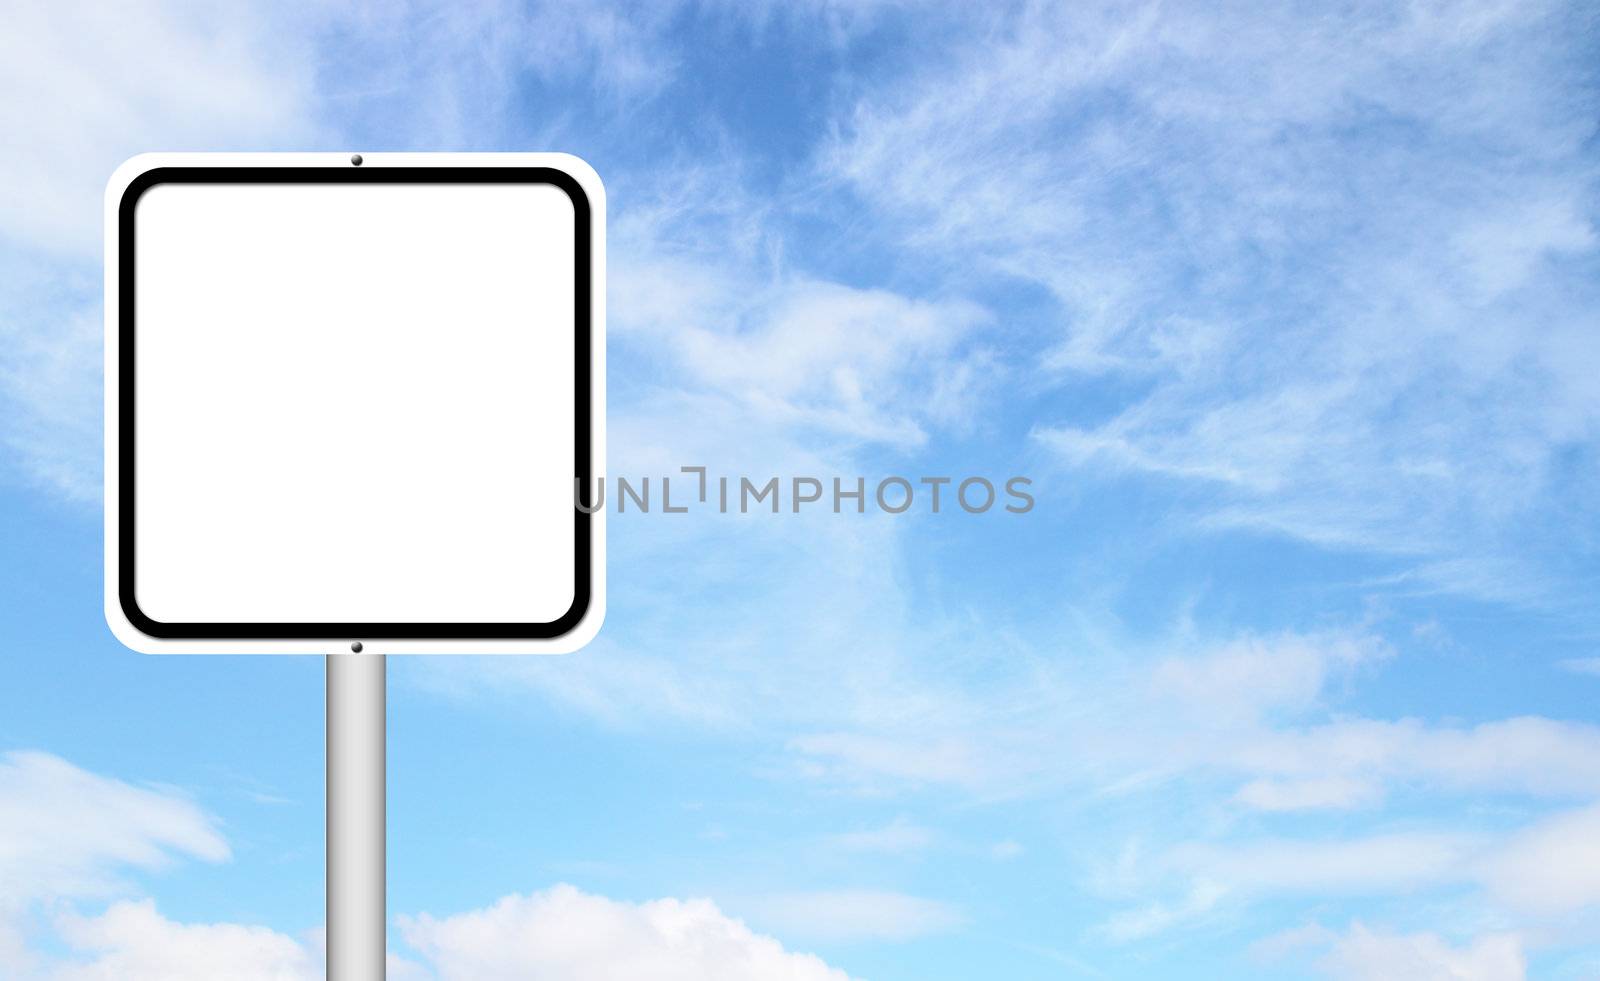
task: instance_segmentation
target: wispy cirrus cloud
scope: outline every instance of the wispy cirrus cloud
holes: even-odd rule
[[[935,431],[965,430],[992,392],[1000,372],[987,337],[994,325],[993,313],[957,292],[924,296],[845,283],[817,274],[799,259],[791,225],[800,206],[752,188],[736,151],[723,150],[719,161],[670,159],[653,174],[625,176],[619,196],[623,199],[610,239],[614,284],[609,320],[622,368],[618,408],[623,416],[655,412],[662,391],[724,399],[730,417],[846,461],[852,450],[921,448]],[[625,469],[637,451],[626,442],[617,448],[618,465]]]
[[[1360,630],[1311,634],[1248,635],[1198,646],[1174,637],[1163,641],[1184,653],[1136,657],[1117,664],[1086,660],[1071,670],[1024,650],[1010,652],[1007,682],[942,705],[938,718],[884,716],[858,729],[817,731],[791,740],[803,774],[839,786],[956,786],[989,795],[1077,788],[1114,796],[1161,791],[1186,781],[1218,781],[1237,806],[1268,811],[1339,810],[1378,806],[1389,789],[1423,786],[1444,794],[1507,793],[1570,801],[1600,795],[1600,726],[1532,715],[1471,723],[1366,716],[1343,707],[1358,680],[1374,681],[1392,666],[1393,653],[1382,640]],[[959,689],[953,677],[924,672],[917,679],[931,693]],[[1073,745],[1072,754],[1049,753],[1046,746]]]
[[[1598,807],[1590,805],[1540,817],[1515,827],[1466,830],[1448,822],[1341,837],[1255,837],[1181,843],[1160,852],[1129,851],[1114,877],[1103,878],[1108,895],[1165,892],[1171,897],[1136,904],[1112,914],[1098,929],[1108,937],[1123,944],[1164,932],[1191,928],[1224,907],[1237,911],[1268,898],[1282,903],[1308,898],[1325,903],[1340,896],[1379,899],[1466,890],[1473,899],[1463,907],[1482,912],[1462,915],[1465,922],[1489,921],[1516,926],[1522,935],[1541,938],[1545,944],[1583,937],[1591,929],[1600,899],[1600,853],[1593,845]]]
[[[125,885],[122,869],[156,870],[184,857],[221,862],[229,857],[229,849],[211,817],[181,794],[136,786],[87,772],[56,756],[38,752],[8,752],[0,760],[0,901],[14,906],[51,896],[100,897],[116,894]]]
[[[1371,927],[1358,920],[1341,933],[1316,925],[1291,929],[1269,937],[1253,946],[1258,962],[1282,966],[1311,957],[1319,971],[1332,978],[1359,981],[1376,978],[1413,978],[1419,981],[1520,981],[1527,977],[1528,961],[1523,937],[1511,932],[1488,932],[1457,942],[1433,932],[1405,933],[1389,929]]]
[[[1595,477],[1600,390],[1576,365],[1594,360],[1594,170],[1578,65],[1591,42],[1580,13],[1567,5],[1455,4],[1424,10],[1363,3],[1314,19],[1226,5],[1202,11],[1115,3],[996,11],[966,45],[955,43],[908,79],[864,95],[819,160],[822,173],[859,194],[887,231],[965,280],[976,269],[1037,284],[1057,298],[1060,329],[1039,363],[1065,387],[1096,378],[1124,395],[1041,412],[1034,435],[1081,478],[1110,470],[1157,476],[1205,490],[1200,512],[1216,523],[1408,558],[1423,583],[1503,599],[1551,598],[1545,575],[1562,550],[1543,523],[1551,509],[1591,530],[1597,515],[1562,488]]]

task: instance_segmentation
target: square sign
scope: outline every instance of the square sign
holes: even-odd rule
[[[335,652],[357,642],[373,653],[552,652],[575,649],[595,636],[604,610],[604,511],[577,507],[577,488],[590,501],[604,462],[604,196],[600,180],[582,160],[559,154],[180,154],[138,156],[115,172],[106,200],[106,615],[120,641],[144,652]]]

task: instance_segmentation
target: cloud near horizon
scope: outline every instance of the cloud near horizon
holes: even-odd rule
[[[213,818],[177,790],[140,788],[89,773],[51,754],[11,751],[0,757],[0,974],[21,981],[301,981],[322,977],[321,934],[296,937],[262,926],[226,923],[184,923],[163,916],[152,899],[139,897],[141,874],[159,872],[183,857],[222,863],[231,853]],[[611,900],[561,883],[531,894],[507,896],[484,908],[445,916],[418,914],[396,917],[399,934],[420,959],[392,954],[390,976],[399,981],[489,981],[536,978],[566,981],[643,976],[700,981],[848,981],[848,976],[812,955],[787,951],[778,940],[753,932],[707,899],[660,899],[638,904]],[[911,897],[899,897],[894,930],[929,912]],[[803,905],[816,918],[844,899],[820,897]],[[857,915],[872,904],[857,900],[851,908]]]

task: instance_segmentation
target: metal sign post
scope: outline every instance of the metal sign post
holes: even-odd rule
[[[575,486],[593,486],[604,467],[604,190],[587,164],[563,154],[340,154],[155,154],[133,158],[112,176],[106,196],[106,619],[119,641],[146,653],[309,653],[327,656],[327,949],[330,981],[370,981],[384,976],[385,655],[412,653],[561,653],[592,640],[604,615],[605,514],[574,507]]]
[[[327,976],[331,979],[376,979],[384,977],[386,941],[385,656],[347,651],[326,656],[326,900]]]

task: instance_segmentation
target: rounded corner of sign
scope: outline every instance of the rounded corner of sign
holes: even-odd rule
[[[603,591],[596,590],[584,596],[576,597],[565,615],[554,623],[560,631],[548,644],[540,648],[545,654],[569,654],[578,652],[593,642],[600,632],[606,613]]]
[[[152,176],[166,164],[163,155],[156,153],[141,153],[125,160],[112,173],[107,183],[106,194],[108,202],[118,209],[124,209],[132,206],[144,192],[158,182]]]
[[[116,640],[129,649],[141,654],[158,654],[166,651],[161,638],[140,627],[140,621],[153,623],[138,608],[136,603],[132,603],[131,613],[129,607],[130,603],[114,593],[108,593],[104,608],[104,615],[107,626]]]
[[[603,596],[592,598],[587,610],[571,634],[575,651],[588,645],[595,640],[603,627],[607,611]]]
[[[565,189],[570,197],[575,189],[585,199],[583,203],[596,212],[603,211],[605,200],[605,190],[603,182],[597,171],[586,160],[571,153],[559,152],[549,154],[547,158],[551,167],[569,177],[575,187]]]

